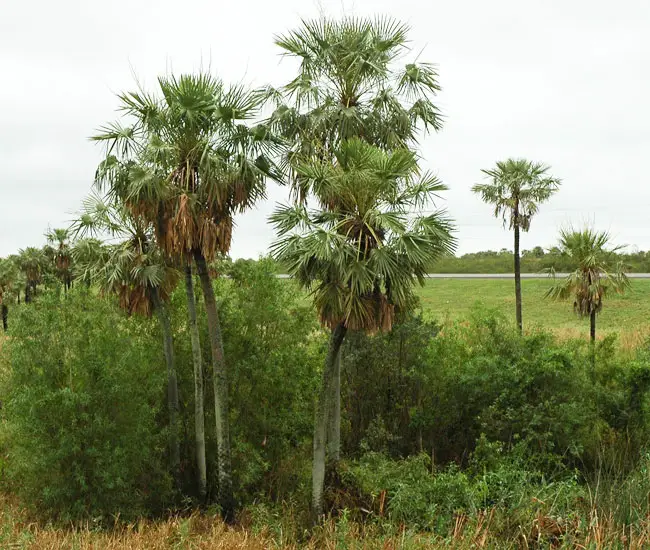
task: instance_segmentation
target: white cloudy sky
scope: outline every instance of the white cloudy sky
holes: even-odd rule
[[[559,225],[589,222],[610,231],[618,242],[650,249],[650,189],[645,164],[650,148],[650,2],[646,0],[443,0],[436,2],[420,0],[184,0],[114,0],[110,2],[91,0],[0,0],[0,257],[23,247],[42,244],[45,228],[65,225],[89,189],[102,151],[86,139],[101,124],[115,118],[116,92],[133,87],[135,73],[146,85],[166,71],[190,71],[209,64],[225,81],[243,81],[251,85],[282,84],[293,75],[293,65],[280,59],[272,37],[298,25],[301,17],[384,14],[409,22],[414,49],[424,49],[421,59],[439,64],[442,91],[438,102],[448,118],[443,132],[423,141],[422,152],[428,164],[450,187],[445,204],[459,225],[459,252],[511,247],[511,237],[491,216],[491,210],[470,193],[470,186],[481,178],[480,170],[507,156],[523,156],[548,163],[564,183],[559,194],[543,207],[522,245],[552,245]],[[232,256],[253,258],[266,251],[273,236],[265,220],[276,202],[284,200],[285,190],[272,186],[267,203],[239,218]]]

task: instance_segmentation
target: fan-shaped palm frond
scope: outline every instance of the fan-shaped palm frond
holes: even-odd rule
[[[598,232],[590,228],[586,228],[582,230],[563,229],[560,234],[559,247],[562,253],[573,261],[576,267],[565,279],[552,286],[547,293],[548,297],[558,300],[574,299],[574,311],[581,317],[589,316],[593,313],[600,313],[603,306],[603,300],[610,290],[622,294],[630,285],[622,264],[617,259],[617,254],[623,246],[608,247],[610,236],[607,232]]]
[[[412,61],[400,67],[396,61],[409,52],[407,38],[409,27],[390,18],[345,18],[341,20],[323,19],[303,22],[299,28],[275,39],[285,55],[296,58],[301,62],[297,76],[280,91],[273,89],[266,91],[266,96],[276,107],[268,122],[275,131],[286,138],[290,145],[282,166],[289,172],[293,193],[301,200],[305,200],[310,192],[305,179],[296,168],[299,164],[315,159],[331,158],[334,150],[345,140],[356,137],[388,150],[402,149],[416,142],[420,130],[440,130],[443,118],[433,100],[440,88],[434,65]]]
[[[546,165],[522,159],[509,159],[504,161],[497,162],[496,168],[482,171],[490,182],[474,185],[472,190],[481,196],[483,201],[494,206],[494,215],[503,219],[504,226],[508,224],[511,230],[516,224],[524,231],[528,231],[532,217],[537,213],[539,204],[549,199],[559,188],[561,180],[548,174],[550,167]]]
[[[337,164],[303,165],[299,169],[315,191],[321,210],[310,210],[302,205],[279,207],[270,218],[281,238],[272,245],[273,254],[302,285],[311,289],[322,323],[333,328],[342,322],[348,329],[371,331],[391,329],[396,311],[408,308],[413,298],[412,290],[415,283],[422,280],[427,270],[436,259],[453,251],[456,240],[452,237],[453,225],[443,210],[427,216],[421,215],[416,211],[429,203],[432,197],[426,197],[426,191],[433,188],[437,192],[446,188],[438,182],[433,183],[429,176],[421,179],[415,155],[401,150],[387,153],[359,139],[342,142],[336,152]]]

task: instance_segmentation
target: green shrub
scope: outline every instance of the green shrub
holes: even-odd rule
[[[125,318],[111,303],[78,289],[64,299],[54,294],[45,295],[20,311],[14,320],[11,339],[2,351],[10,361],[9,375],[2,392],[6,396],[5,423],[8,461],[7,470],[12,487],[26,505],[55,520],[104,519],[117,515],[128,519],[160,509],[170,498],[170,481],[164,467],[165,435],[156,422],[165,386],[165,367],[158,339],[151,336],[148,324]]]

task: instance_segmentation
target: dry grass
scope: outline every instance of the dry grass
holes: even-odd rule
[[[371,525],[365,528],[354,523],[336,524],[332,521],[303,542],[293,540],[285,541],[282,534],[271,535],[269,531],[256,532],[242,527],[227,527],[215,516],[196,513],[184,518],[177,517],[155,522],[144,520],[128,526],[116,526],[113,530],[101,531],[89,527],[81,528],[57,529],[28,522],[15,504],[5,498],[0,513],[0,546],[3,550],[18,549],[55,550],[73,548],[79,550],[165,550],[170,549],[253,550],[274,549],[283,550],[335,550],[345,548],[360,550],[419,550],[441,548],[454,549],[487,548],[553,548],[600,549],[623,548],[637,550],[650,547],[650,523],[644,522],[633,527],[617,525],[611,517],[600,517],[595,509],[588,517],[567,519],[538,515],[504,538],[500,525],[503,519],[495,510],[480,513],[472,517],[458,516],[448,537],[443,538],[423,533],[412,533],[403,528],[396,528],[390,535],[382,534],[377,526]]]

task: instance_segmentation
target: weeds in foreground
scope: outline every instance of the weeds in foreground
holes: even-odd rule
[[[53,550],[62,548],[116,550],[178,550],[182,549],[249,550],[263,549],[296,550],[302,548],[309,550],[413,550],[442,548],[462,550],[471,548],[492,549],[536,549],[540,548],[605,549],[640,549],[650,547],[650,522],[646,519],[631,525],[617,523],[613,514],[603,515],[595,507],[587,515],[562,518],[538,513],[509,534],[502,533],[507,520],[499,509],[484,510],[472,515],[464,514],[456,516],[449,533],[445,536],[413,531],[402,525],[375,521],[364,524],[350,521],[346,513],[329,520],[311,534],[296,528],[288,529],[273,525],[259,526],[240,524],[234,527],[226,526],[216,515],[196,512],[186,517],[174,517],[159,521],[142,520],[128,525],[116,524],[111,530],[99,530],[90,524],[74,528],[56,528],[29,522],[16,504],[5,500],[0,511],[0,547],[4,549],[24,549]]]

